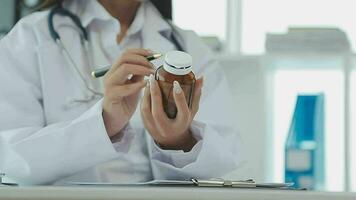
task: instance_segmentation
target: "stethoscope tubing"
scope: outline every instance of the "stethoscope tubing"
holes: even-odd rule
[[[91,92],[93,96],[98,96],[102,97],[103,93],[96,91],[89,86],[88,81],[86,81],[85,77],[81,72],[73,58],[63,43],[58,32],[55,30],[54,23],[54,16],[57,15],[70,18],[73,23],[78,27],[81,32],[81,36],[84,41],[84,46],[89,63],[89,65],[91,64],[90,59],[91,57],[88,45],[89,41],[89,36],[87,31],[80,21],[79,17],[69,11],[69,10],[65,9],[61,6],[58,6],[51,9],[48,18],[48,27],[50,35],[55,42],[61,49],[63,53],[69,62],[71,66],[78,75],[87,90]],[[177,33],[173,24],[169,21],[165,19],[171,28],[172,29],[172,33],[168,39],[172,42],[179,51],[184,51],[184,49],[176,37]],[[92,97],[87,99],[93,99]]]

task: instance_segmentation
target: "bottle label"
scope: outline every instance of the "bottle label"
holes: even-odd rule
[[[169,118],[173,119],[175,118],[177,113],[177,109],[175,103],[173,95],[173,84],[171,83],[166,82],[162,81],[158,81],[161,90],[162,96],[162,101],[164,110]],[[194,88],[194,84],[191,84],[187,85],[181,84],[182,91],[183,91],[185,96],[188,107],[190,108],[192,103],[193,94]]]
[[[298,172],[307,171],[311,169],[312,165],[312,152],[309,150],[293,149],[289,149],[291,150],[286,151],[286,169],[292,171]]]

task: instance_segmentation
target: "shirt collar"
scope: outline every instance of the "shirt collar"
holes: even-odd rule
[[[116,20],[115,18],[110,15],[100,3],[96,0],[75,0],[73,1],[74,3],[72,4],[78,4],[75,6],[79,9],[75,9],[77,10],[77,14],[80,19],[82,23],[83,27],[86,27],[95,20],[108,21],[112,20]]]
[[[76,13],[81,21],[83,27],[88,27],[92,22],[96,20],[105,21],[117,21],[117,19],[116,19],[110,15],[102,5],[96,0],[75,0],[73,1],[65,1],[65,2],[64,6],[68,9],[74,13]],[[143,28],[145,21],[145,8],[147,7],[146,2],[142,2],[138,10],[134,20],[130,26],[128,30],[127,35],[129,35],[134,34],[138,32]]]
[[[158,32],[166,35],[170,35],[172,31],[170,25],[164,20],[159,12],[153,4],[149,1],[144,1],[138,10],[135,18],[128,31],[127,35],[134,34],[138,32],[142,29],[147,29],[153,32]],[[64,7],[68,9],[74,13],[78,16],[82,23],[83,27],[88,27],[94,20],[107,21],[113,21],[117,22],[117,20],[109,14],[103,6],[96,0],[65,0],[64,3]]]
[[[159,12],[155,6],[149,1],[147,2],[145,2],[146,11],[145,16],[145,21],[146,19],[144,26],[145,27],[150,30],[155,32],[166,33],[170,34],[172,30],[171,29],[170,25],[164,20]]]

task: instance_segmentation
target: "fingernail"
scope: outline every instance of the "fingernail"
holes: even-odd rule
[[[204,81],[205,79],[203,75],[201,78],[201,90],[204,86]]]
[[[131,80],[133,76],[133,74],[129,74],[127,78],[129,80]]]
[[[178,81],[174,81],[173,86],[174,86],[173,89],[176,94],[180,94],[182,91],[182,89]]]
[[[151,49],[147,49],[147,51],[151,54],[153,54],[156,53],[152,50]]]
[[[149,83],[152,85],[154,82],[154,77],[152,73],[149,78]]]
[[[162,132],[161,132],[160,131],[160,135],[165,138],[168,136],[164,133]]]

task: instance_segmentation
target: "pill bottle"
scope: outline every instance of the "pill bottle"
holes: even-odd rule
[[[177,110],[173,95],[173,85],[174,81],[180,82],[179,83],[185,96],[188,107],[191,108],[192,105],[194,89],[196,80],[194,74],[192,70],[192,57],[188,53],[180,51],[172,51],[167,53],[166,52],[163,65],[158,68],[155,73],[155,78],[159,85],[161,91],[162,97],[162,101],[164,110],[169,118],[174,119],[177,113]]]

